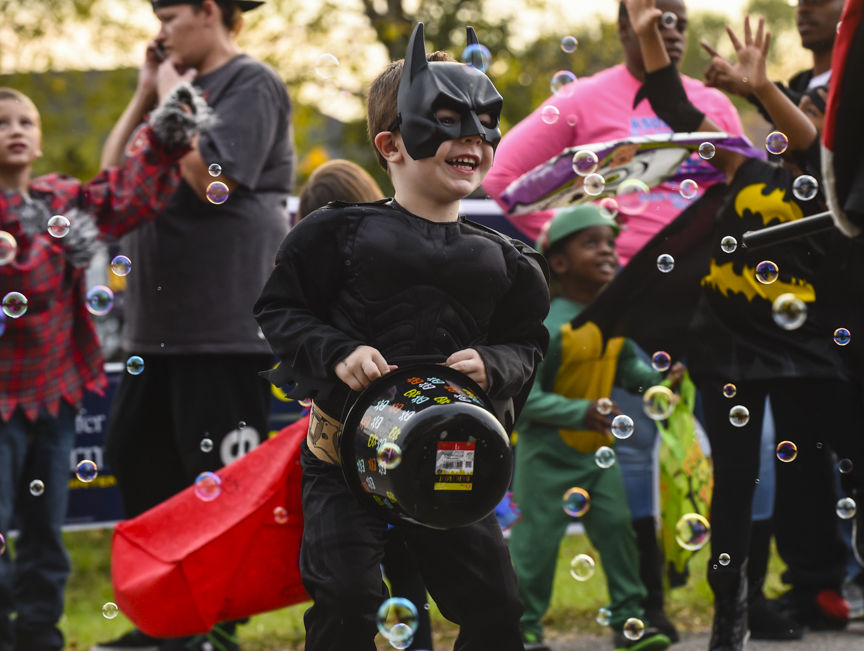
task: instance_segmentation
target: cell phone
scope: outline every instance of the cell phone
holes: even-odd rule
[[[155,50],[157,57],[160,61],[164,61],[167,57],[167,53],[165,52],[164,45],[158,42],[155,45]]]

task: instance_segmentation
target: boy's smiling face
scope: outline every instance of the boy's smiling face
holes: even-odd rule
[[[596,225],[587,227],[568,238],[558,250],[548,256],[551,269],[557,276],[571,279],[598,289],[609,283],[614,277],[618,267],[618,258],[615,241],[615,233],[611,227],[603,225]]]
[[[32,102],[9,98],[0,99],[0,170],[12,171],[31,166],[36,159],[41,156],[41,130],[39,114]]]

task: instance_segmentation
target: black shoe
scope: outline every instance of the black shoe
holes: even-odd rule
[[[98,643],[90,648],[90,651],[158,651],[163,640],[149,636],[136,628],[115,639],[110,641]]]
[[[747,559],[739,568],[728,571],[711,570],[709,565],[708,580],[714,594],[714,603],[715,609],[709,651],[742,651],[747,638],[748,621],[747,604]]]
[[[655,628],[669,639],[671,643],[676,643],[680,641],[680,636],[674,624],[670,621],[665,613],[663,609],[645,609],[645,618],[648,625]]]
[[[232,623],[217,624],[209,633],[165,640],[164,639],[158,651],[239,651],[240,647],[234,632],[236,624]]]
[[[661,651],[667,649],[671,643],[669,638],[657,629],[651,626],[647,626],[639,639],[633,640],[626,637],[622,631],[615,631],[613,634],[613,644],[615,651]]]
[[[774,608],[761,593],[748,603],[748,619],[750,635],[753,639],[782,641],[802,639],[803,633],[797,623]]]
[[[796,587],[788,591],[771,603],[777,611],[801,626],[805,626],[814,631],[844,630],[848,624],[850,612],[849,604],[837,590],[829,589],[820,590],[800,588]]]

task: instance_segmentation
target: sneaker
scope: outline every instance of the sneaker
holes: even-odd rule
[[[800,626],[805,626],[814,631],[845,629],[848,624],[850,612],[849,604],[837,590],[825,589],[819,591],[800,588],[793,588],[782,595],[777,599],[769,602],[774,609],[795,622]]]
[[[528,631],[523,631],[522,636],[523,646],[525,651],[552,651],[544,642],[543,636],[544,635]]]
[[[802,639],[803,633],[797,623],[772,606],[764,596],[760,594],[748,606],[748,622],[750,634],[753,639],[782,641]]]
[[[859,619],[864,618],[864,571],[855,578],[847,581],[844,585],[842,590],[844,597],[850,606],[850,619]]]
[[[159,651],[160,643],[164,641],[150,636],[137,629],[134,629],[117,638],[110,641],[99,643],[91,647],[89,651]]]
[[[674,644],[680,641],[680,636],[675,626],[668,618],[663,609],[646,609],[644,614],[646,622],[649,627],[655,628],[664,635],[669,638],[670,642]]]
[[[653,626],[649,626],[644,629],[643,635],[638,639],[632,640],[626,637],[622,631],[615,631],[613,634],[613,644],[615,651],[661,651],[667,649],[671,643],[670,639]]]

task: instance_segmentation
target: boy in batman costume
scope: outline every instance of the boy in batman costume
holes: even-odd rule
[[[338,443],[345,411],[354,394],[410,356],[432,357],[476,380],[501,407],[499,417],[509,430],[549,341],[543,322],[549,303],[546,264],[530,248],[458,216],[459,201],[478,187],[489,168],[500,134],[498,123],[503,99],[483,73],[437,53],[426,59],[422,24],[416,25],[405,60],[392,63],[373,83],[369,95],[369,131],[380,163],[390,174],[395,190],[394,199],[355,204],[333,202],[309,215],[290,232],[281,246],[273,272],[256,305],[254,314],[281,364],[269,377],[276,385],[294,384],[289,396],[314,398],[309,434],[302,450],[304,529],[300,563],[304,585],[315,602],[305,615],[307,651],[375,650],[376,611],[388,595],[379,569],[388,523],[365,510],[350,491],[339,469]],[[494,513],[471,525],[442,531],[398,523],[429,590],[445,616],[461,626],[455,649],[522,651],[518,621],[521,611],[514,573]],[[478,41],[469,27],[469,43]]]

